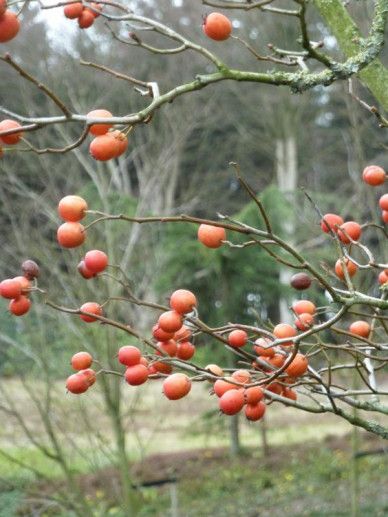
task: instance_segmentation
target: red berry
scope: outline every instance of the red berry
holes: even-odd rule
[[[163,392],[166,397],[171,400],[176,400],[181,398],[187,395],[191,389],[191,381],[185,374],[179,373],[175,373],[166,378],[163,383]]]
[[[222,245],[222,241],[226,241],[226,232],[224,228],[205,224],[201,224],[198,229],[198,240],[207,247],[212,248],[217,248]]]
[[[308,366],[308,360],[303,354],[297,353],[291,363],[286,369],[285,372],[286,372],[288,376],[295,378],[300,376],[304,374],[307,370]]]
[[[215,394],[219,397],[220,397],[225,393],[230,390],[239,388],[238,387],[238,386],[229,382],[227,382],[227,380],[220,379],[215,382],[213,387]],[[228,378],[226,379],[232,379],[230,378],[232,377]]]
[[[293,337],[297,335],[297,332],[295,328],[288,324],[284,323],[279,323],[281,324],[276,325],[273,331],[274,336],[278,339],[282,339],[290,337]],[[293,343],[293,341],[289,341],[291,342],[285,342],[281,344],[284,346],[291,346]]]
[[[361,337],[368,338],[371,331],[371,328],[368,322],[361,320],[352,323],[349,328],[349,332],[353,334],[357,335]]]
[[[316,308],[315,304],[308,300],[299,300],[295,302],[294,302],[292,306],[293,311],[297,314],[308,313],[312,315],[316,313]]]
[[[81,14],[83,10],[83,6],[82,3],[78,2],[76,3],[71,3],[68,5],[64,7],[64,15],[69,19],[74,19],[78,18]]]
[[[84,260],[83,260],[81,261],[80,261],[77,267],[78,272],[80,273],[83,278],[88,279],[92,278],[96,276],[96,274],[89,270],[86,266]]]
[[[191,359],[194,355],[196,350],[194,345],[192,343],[188,342],[181,342],[178,346],[176,355],[179,359],[183,360],[187,360]]]
[[[108,258],[106,254],[102,251],[98,250],[91,250],[86,253],[84,260],[86,268],[90,271],[95,274],[102,272],[107,267],[108,263]]]
[[[233,375],[231,376],[233,380],[238,382],[242,384],[246,384],[250,382],[251,381],[251,377],[250,373],[246,370],[237,370],[231,374]]]
[[[341,259],[337,259],[335,266],[335,272],[338,278],[342,280],[345,278],[344,269],[345,266],[347,270],[350,277],[354,276],[357,272],[358,270],[358,266],[353,262],[349,259],[348,258],[344,259],[344,265]]]
[[[177,345],[175,341],[176,340],[168,340],[170,341],[163,342],[159,342],[157,345],[159,349],[160,350],[171,357],[172,357],[176,356],[177,350]]]
[[[80,394],[86,392],[89,387],[88,377],[84,375],[79,372],[70,376],[69,376],[66,382],[66,387],[68,391],[74,394]]]
[[[384,211],[388,211],[388,193],[383,195],[382,195],[379,200],[379,204],[380,208]]]
[[[125,372],[124,377],[127,383],[134,386],[140,385],[146,382],[149,374],[148,369],[145,365],[141,364],[136,364],[136,365],[128,367]]]
[[[231,415],[235,415],[241,410],[244,405],[244,395],[242,391],[238,390],[229,390],[220,397],[219,402],[219,408],[224,414]]]
[[[363,179],[364,182],[372,186],[377,186],[383,184],[385,180],[385,173],[384,169],[378,166],[374,165],[370,165],[365,168],[362,175]]]
[[[214,12],[206,16],[203,25],[203,30],[206,35],[210,38],[217,41],[222,41],[228,39],[232,31],[232,24],[230,20],[225,16],[220,13]]]
[[[238,329],[231,331],[228,337],[228,343],[232,346],[236,348],[242,347],[243,346],[247,343],[248,337],[247,333],[243,330]]]
[[[361,226],[357,223],[353,221],[348,221],[343,224],[338,231],[338,236],[343,243],[347,244],[351,243],[351,240],[358,241],[361,235],[362,231]]]
[[[130,346],[124,346],[119,349],[118,354],[118,359],[120,363],[128,367],[130,367],[139,364],[141,357],[141,352],[137,347],[129,345]]]
[[[20,23],[18,18],[15,13],[11,12],[10,10],[6,10],[4,14],[0,18],[0,44],[11,40],[18,34],[20,27]],[[3,141],[6,143],[10,143],[5,141],[3,136]]]
[[[378,277],[378,281],[380,285],[383,285],[388,282],[388,276],[385,271],[381,271]]]
[[[18,298],[22,293],[22,287],[20,282],[16,279],[5,279],[7,280],[3,280],[0,284],[0,295],[5,298],[10,299]]]
[[[77,353],[72,356],[71,361],[71,365],[74,370],[80,370],[89,369],[92,364],[93,360],[92,355],[87,352],[82,351]]]
[[[172,294],[170,298],[170,307],[175,311],[180,314],[185,314],[191,312],[196,305],[197,305],[197,301],[195,295],[191,291],[183,289],[179,289]]]
[[[158,324],[155,324],[152,329],[152,333],[154,338],[161,342],[163,341],[167,341],[173,338],[175,338],[175,334],[171,332],[166,332],[162,329],[160,328]]]
[[[65,222],[58,228],[57,233],[57,239],[59,244],[63,247],[68,248],[72,248],[80,246],[85,240],[86,236],[86,232],[82,224],[75,222]]]
[[[69,222],[78,222],[84,218],[85,213],[88,208],[87,202],[81,197],[76,195],[68,195],[61,199],[58,205],[58,211],[59,215],[64,221]]]
[[[168,311],[161,314],[158,320],[158,324],[160,328],[166,332],[175,332],[179,330],[182,326],[182,319],[181,315],[174,311]]]
[[[0,16],[2,16],[5,12],[7,9],[7,0],[0,0]]]
[[[245,411],[245,415],[248,420],[253,421],[257,421],[261,419],[264,415],[266,410],[266,405],[262,402],[260,402],[256,404],[247,404],[244,411]]]
[[[1,136],[0,135],[0,139],[6,144],[11,145],[17,144],[20,140],[23,134],[22,132],[19,132]],[[3,131],[20,128],[21,126],[19,123],[13,120],[6,119],[0,122],[0,133]],[[2,17],[0,17],[0,43],[1,41],[2,32],[1,25],[2,21]]]
[[[94,14],[88,9],[85,8],[79,16],[78,19],[78,23],[80,28],[82,29],[86,29],[92,26],[94,22],[95,18]]]
[[[253,386],[255,387],[246,388],[244,391],[244,395],[245,403],[249,404],[254,405],[261,401],[264,397],[264,393],[261,387],[257,386]]]
[[[273,341],[267,338],[260,338],[255,341],[255,343],[254,350],[257,355],[260,355],[266,357],[272,357],[275,355],[275,351],[273,347],[271,347],[272,342]]]
[[[313,325],[314,321],[314,317],[312,314],[308,313],[301,313],[295,321],[295,325],[299,330],[304,331],[308,330]]]
[[[284,388],[282,393],[282,397],[283,396],[292,400],[295,401],[297,400],[297,393],[293,390],[290,388]]]
[[[93,385],[96,381],[96,374],[94,370],[89,368],[83,370],[81,370],[77,373],[80,375],[83,375],[86,379],[89,387]]]
[[[22,294],[26,294],[27,295],[31,286],[31,282],[24,276],[16,276],[18,277],[14,277],[13,280],[18,281],[21,286]]]
[[[89,127],[89,131],[92,135],[97,136],[105,134],[112,128],[112,124],[104,124],[100,123],[98,124],[94,124]],[[91,111],[87,114],[87,118],[91,119],[102,118],[111,118],[112,114],[108,111],[104,109],[99,109]]]
[[[21,316],[25,314],[29,311],[31,305],[31,301],[25,296],[21,294],[18,298],[14,299],[13,298],[9,304],[9,310],[13,315],[17,316]]]
[[[95,302],[87,302],[80,307],[80,310],[86,312],[94,314],[100,317],[103,313],[102,307],[97,303]],[[90,323],[95,321],[98,319],[91,316],[83,314],[80,314],[80,318],[86,322]]]
[[[182,325],[181,329],[179,329],[176,333],[175,331],[174,337],[175,341],[180,342],[184,342],[189,341],[192,335],[192,333],[190,329],[185,325]]]
[[[322,229],[325,233],[329,233],[332,229],[336,234],[338,230],[338,227],[344,223],[343,219],[340,215],[328,213],[323,216],[323,218],[320,224]]]
[[[383,210],[382,213],[382,219],[384,223],[388,224],[388,210]]]

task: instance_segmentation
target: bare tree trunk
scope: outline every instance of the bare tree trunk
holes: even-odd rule
[[[276,169],[277,181],[279,189],[282,193],[291,195],[295,192],[297,185],[298,172],[297,165],[297,144],[294,136],[290,136],[276,141]],[[283,231],[287,240],[293,245],[293,237],[295,230],[295,221],[291,215],[283,223]],[[288,301],[284,298],[279,299],[279,306],[280,320],[283,322],[290,322],[292,319],[288,306]],[[284,285],[289,285],[292,272],[288,269],[281,268],[279,276],[280,283]]]

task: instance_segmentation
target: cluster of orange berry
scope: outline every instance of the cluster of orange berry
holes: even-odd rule
[[[69,19],[78,19],[78,24],[81,29],[86,29],[92,26],[95,20],[100,14],[102,10],[102,6],[97,3],[91,3],[90,5],[92,9],[83,6],[82,2],[73,2],[69,0],[69,5],[64,6],[64,15]]]

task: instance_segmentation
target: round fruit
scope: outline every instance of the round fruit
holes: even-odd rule
[[[167,341],[173,338],[175,338],[176,334],[167,332],[160,328],[158,324],[155,324],[152,329],[152,333],[154,338],[161,342],[163,341]]]
[[[86,253],[84,260],[86,268],[93,273],[96,274],[104,271],[108,264],[108,257],[103,251],[97,250],[91,250]]]
[[[102,308],[98,303],[94,302],[88,302],[84,304],[80,307],[80,311],[86,312],[97,315],[98,316],[102,316],[103,312]],[[84,321],[89,323],[97,320],[97,318],[84,314],[80,314],[80,318]]]
[[[183,360],[187,360],[191,359],[194,355],[196,350],[194,345],[192,343],[188,342],[181,342],[178,346],[176,355],[179,359]]]
[[[294,378],[298,377],[302,375],[307,371],[308,365],[308,360],[303,354],[297,353],[291,363],[286,369],[285,371],[287,375]]]
[[[40,276],[40,269],[38,265],[35,261],[28,259],[23,262],[21,268],[25,277],[29,280],[32,280]]]
[[[235,370],[237,371],[233,372],[231,377],[236,381],[242,384],[246,384],[250,382],[251,380],[251,376],[249,372],[245,370]]]
[[[95,137],[90,144],[89,151],[92,157],[99,161],[106,161],[118,156],[119,151],[120,147],[119,141],[110,133],[108,133],[103,135]]]
[[[344,269],[345,266],[347,270],[350,277],[352,277],[357,273],[358,269],[357,265],[349,259],[347,258],[343,260],[345,261],[345,265],[341,259],[337,259],[335,266],[335,272],[338,278],[342,280],[345,278]]]
[[[96,381],[96,373],[93,369],[87,368],[88,369],[81,370],[77,373],[80,375],[83,375],[86,379],[89,387],[93,385]]]
[[[9,304],[9,310],[13,315],[17,316],[21,316],[27,313],[29,310],[31,306],[31,302],[26,296],[22,295],[21,294],[18,298],[14,299],[13,298]]]
[[[83,10],[79,17],[78,18],[78,23],[80,28],[82,29],[86,29],[92,26],[94,22],[95,18],[94,14],[88,9],[83,9]]]
[[[372,186],[376,186],[380,185],[384,183],[386,174],[385,173],[384,169],[378,166],[374,165],[370,165],[365,168],[362,175],[363,179],[364,182]]]
[[[57,231],[57,239],[59,244],[63,247],[68,248],[72,248],[80,246],[85,240],[86,236],[86,231],[84,230],[84,226],[77,222],[66,222],[59,227]]]
[[[215,394],[219,397],[220,397],[225,393],[230,390],[234,390],[238,388],[238,386],[227,381],[222,379],[220,379],[215,382],[213,387]]]
[[[84,260],[83,260],[81,261],[80,261],[77,267],[78,272],[80,273],[83,278],[88,279],[92,278],[96,276],[96,274],[90,271],[86,266]]]
[[[20,27],[20,23],[18,18],[15,13],[8,10],[6,10],[4,14],[0,17],[0,44],[11,40],[18,34]]]
[[[386,271],[382,271],[379,275],[378,277],[378,281],[380,285],[383,285],[388,282],[388,275],[384,272]]]
[[[383,212],[382,210],[382,219],[384,223],[388,224],[388,210],[384,210]]]
[[[361,226],[357,223],[353,221],[348,221],[343,224],[338,231],[338,236],[341,241],[345,244],[350,244],[351,240],[358,241],[361,235],[362,231]]]
[[[301,313],[295,321],[295,324],[298,329],[302,331],[305,331],[312,327],[312,326],[314,322],[314,317],[312,314],[308,313]]]
[[[128,367],[136,365],[140,363],[141,356],[141,352],[137,347],[129,345],[130,346],[124,346],[119,349],[118,354],[118,359],[120,363]]]
[[[297,399],[297,393],[293,390],[290,388],[284,388],[282,393],[282,397],[283,396],[294,401],[298,400]]]
[[[94,124],[89,127],[89,131],[92,135],[97,136],[105,134],[112,128],[112,124],[104,124],[100,123],[98,124]],[[91,119],[100,118],[111,118],[112,114],[108,111],[104,109],[99,109],[91,111],[87,114],[87,118]]]
[[[242,409],[244,405],[244,395],[242,391],[238,390],[229,390],[220,397],[219,402],[219,409],[225,414],[230,415],[234,415],[238,413]]]
[[[0,140],[4,143],[9,145],[13,145],[18,143],[22,137],[23,133],[21,132],[0,136]],[[13,120],[6,119],[0,122],[0,133],[3,131],[20,128],[23,127],[19,123]],[[1,41],[1,16],[0,18],[0,43]]]
[[[353,334],[357,335],[361,337],[368,338],[371,331],[371,328],[368,322],[361,320],[352,323],[349,328],[349,332]]]
[[[338,227],[342,225],[344,222],[342,217],[336,214],[328,213],[323,216],[323,217],[320,224],[321,225],[321,229],[326,233],[330,233],[330,231],[337,233],[338,229]]]
[[[191,291],[183,289],[179,289],[172,294],[170,298],[170,307],[175,311],[180,314],[184,314],[192,312],[193,308],[197,305],[197,301],[195,295]]]
[[[290,325],[286,323],[279,323],[281,324],[276,325],[273,331],[274,336],[278,339],[282,339],[296,336],[297,332],[295,328]],[[284,346],[291,346],[293,343],[293,341],[289,341],[291,342],[285,342],[281,344]]]
[[[299,290],[303,290],[308,289],[311,285],[312,281],[310,276],[308,274],[304,273],[300,272],[302,273],[297,273],[292,276],[290,282],[291,286],[295,289]]]
[[[89,369],[92,364],[93,360],[92,355],[87,352],[82,351],[77,353],[72,356],[71,361],[71,365],[74,370],[80,370]]]
[[[161,361],[153,363],[154,364],[149,367],[149,370],[155,369],[157,371],[156,372],[169,375],[172,371],[172,366],[169,364]]]
[[[265,389],[271,392],[272,393],[279,395],[281,394],[283,390],[283,386],[277,382],[271,382]]]
[[[182,326],[182,319],[181,315],[174,311],[168,311],[161,314],[158,320],[158,324],[160,328],[166,332],[175,332],[179,330]]]
[[[277,368],[280,368],[284,363],[286,358],[285,357],[285,356],[279,353],[275,353],[275,355],[274,356],[267,359],[267,362],[273,366]]]
[[[148,369],[144,364],[138,364],[127,368],[125,372],[124,377],[127,383],[135,386],[140,385],[146,382],[149,374]]]
[[[382,195],[379,200],[379,204],[380,208],[384,211],[388,211],[388,193],[383,195]]]
[[[224,228],[205,224],[201,224],[198,229],[198,240],[207,247],[215,249],[220,247],[226,239],[226,232]]]
[[[181,329],[180,329],[175,333],[173,337],[174,337],[175,341],[180,342],[184,342],[189,341],[192,335],[192,333],[190,329],[185,325],[182,325]]]
[[[78,2],[77,3],[73,3],[68,5],[64,7],[64,15],[69,19],[74,19],[78,18],[81,14],[83,10],[83,6],[82,3]]]
[[[176,356],[177,352],[177,345],[175,341],[171,339],[171,340],[164,342],[159,342],[157,345],[159,349],[160,350],[165,354],[170,355],[168,356],[172,357]]]
[[[217,41],[222,41],[228,39],[232,31],[232,24],[230,20],[225,16],[220,13],[214,12],[206,16],[203,25],[203,30],[206,35],[210,38]]]
[[[117,157],[123,154],[126,150],[128,146],[128,139],[126,135],[122,132],[118,130],[114,130],[114,131],[110,133],[115,140],[117,145],[117,151],[115,157]]]
[[[275,351],[273,347],[271,346],[272,342],[273,341],[268,338],[260,338],[255,341],[255,343],[254,350],[256,354],[265,357],[272,357],[275,355]]]
[[[298,314],[308,313],[312,315],[316,313],[316,308],[315,304],[308,300],[299,300],[295,302],[294,302],[292,306],[293,311],[297,314],[300,315]]]
[[[231,331],[228,337],[228,343],[233,347],[238,348],[243,346],[247,343],[248,337],[247,333],[243,330],[237,329],[232,331]]]
[[[22,294],[26,294],[27,295],[31,286],[31,282],[24,276],[16,276],[18,277],[14,277],[13,280],[18,281],[21,286]]]
[[[0,284],[0,295],[5,298],[10,299],[14,299],[19,297],[22,293],[22,287],[20,283],[17,279],[4,279]]]
[[[78,222],[83,219],[88,208],[87,202],[81,197],[76,195],[68,195],[61,199],[58,205],[58,211],[59,215],[64,221],[69,222]]]
[[[66,387],[68,391],[74,394],[80,394],[86,392],[89,387],[88,377],[84,375],[79,372],[70,376],[69,376],[66,382]]]
[[[185,374],[181,373],[175,373],[166,378],[163,383],[163,392],[166,397],[171,400],[177,400],[185,396],[190,392],[191,388],[191,380]]]
[[[249,404],[254,405],[261,401],[263,399],[264,395],[262,388],[258,386],[253,386],[255,387],[246,388],[244,391],[245,404]]]
[[[205,368],[205,370],[209,371],[212,374],[216,376],[223,376],[224,374],[222,368],[215,364],[208,364]]]
[[[247,404],[244,411],[245,411],[245,415],[248,420],[253,421],[257,421],[261,419],[264,415],[266,410],[266,406],[263,402],[259,402],[259,403],[252,405],[254,404]]]

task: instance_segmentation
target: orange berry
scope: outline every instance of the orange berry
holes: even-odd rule
[[[160,315],[158,321],[158,325],[163,331],[173,333],[179,330],[182,326],[182,316],[175,311],[166,311]]]
[[[219,398],[219,409],[225,414],[230,415],[234,415],[238,413],[242,409],[244,405],[244,395],[242,391],[238,390],[230,390],[225,393]]]
[[[98,316],[102,316],[103,312],[102,308],[98,303],[94,302],[87,302],[80,307],[80,310],[86,312],[94,314]],[[84,314],[80,314],[80,318],[84,321],[89,323],[97,321],[97,318]]]
[[[338,231],[338,236],[341,241],[345,244],[350,244],[351,240],[358,241],[361,235],[362,231],[361,226],[357,222],[353,221],[348,221],[343,224]]]
[[[228,337],[228,343],[233,347],[238,348],[243,346],[247,343],[248,337],[247,333],[243,330],[237,329],[232,331],[231,331]]]
[[[124,376],[126,382],[131,385],[135,386],[140,385],[146,382],[149,374],[148,369],[145,365],[141,364],[136,364],[138,365],[131,366],[126,369]]]
[[[141,353],[138,348],[134,346],[128,345],[129,346],[124,346],[119,349],[118,354],[118,359],[120,363],[128,367],[133,366],[140,363],[141,357]]]
[[[191,312],[196,305],[197,305],[197,301],[195,296],[190,290],[180,289],[173,292],[170,298],[170,307],[178,313],[181,314],[185,314]]]
[[[71,365],[74,370],[82,370],[87,369],[92,365],[93,359],[90,353],[82,351],[77,353],[72,356],[71,361]]]
[[[386,174],[383,168],[375,165],[370,165],[365,168],[362,175],[363,179],[364,182],[372,186],[377,186],[383,184],[385,181]]]
[[[58,228],[57,233],[57,238],[58,242],[62,247],[69,248],[77,247],[81,245],[85,240],[86,236],[86,232],[81,224],[77,222],[65,222]]]
[[[31,306],[31,302],[26,296],[22,295],[21,295],[15,299],[12,299],[9,304],[9,310],[13,315],[17,316],[21,316],[27,313],[29,310]]]
[[[292,308],[295,313],[299,315],[299,314],[308,313],[312,315],[314,315],[316,311],[316,307],[315,304],[308,300],[298,300],[292,304]]]
[[[166,397],[171,400],[177,400],[185,396],[190,392],[191,388],[191,380],[185,374],[181,373],[175,373],[166,378],[163,383],[163,392]]]
[[[87,202],[81,197],[76,195],[68,195],[61,199],[58,205],[58,214],[64,221],[69,222],[78,222],[85,217],[85,213],[88,208]]]
[[[342,225],[344,222],[342,217],[336,214],[328,213],[323,216],[323,217],[320,224],[321,226],[322,231],[326,232],[324,233],[329,233],[331,229],[333,232],[337,233],[338,229],[338,227]]]
[[[308,360],[303,354],[297,353],[289,366],[286,368],[285,373],[291,377],[295,378],[300,376],[304,374],[307,370],[308,366]]]
[[[4,143],[9,145],[13,145],[18,143],[22,137],[23,132],[18,132],[11,134],[0,136],[0,140]],[[6,119],[0,122],[0,133],[3,131],[20,128],[23,127],[19,123],[13,120]],[[0,18],[0,43],[1,41],[1,16]]]
[[[206,35],[210,38],[216,41],[222,41],[228,39],[232,31],[232,24],[230,20],[224,15],[220,13],[214,12],[206,16],[203,25],[203,30]]]
[[[314,322],[314,317],[312,314],[308,313],[301,313],[295,321],[295,324],[298,329],[302,331],[306,331],[312,327]]]
[[[264,415],[266,410],[266,406],[263,402],[259,402],[256,404],[247,404],[244,411],[245,411],[245,415],[248,420],[253,421],[257,421],[261,419]]]
[[[343,264],[342,260],[338,259],[335,265],[335,272],[338,278],[342,280],[345,278],[344,269],[345,266],[347,270],[350,277],[352,277],[357,273],[358,269],[357,265],[349,259],[347,257],[345,260],[344,258],[345,264]]]
[[[265,357],[272,357],[276,354],[275,353],[274,347],[271,347],[272,342],[273,341],[268,338],[260,338],[255,341],[254,350],[256,354]]]
[[[105,134],[112,128],[112,124],[106,124],[101,123],[97,124],[94,124],[89,127],[89,133],[95,136],[97,136]],[[102,109],[91,110],[87,115],[87,118],[91,119],[100,118],[111,118],[112,114],[108,110]]]
[[[226,232],[224,228],[205,224],[201,224],[198,229],[198,240],[207,247],[215,249],[220,247],[223,243],[221,242],[226,240]]]
[[[81,14],[83,10],[83,6],[81,2],[76,2],[78,3],[69,3],[69,5],[65,6],[64,9],[64,14],[66,18],[70,19],[74,19],[78,18]]]
[[[0,18],[0,43],[3,43],[12,40],[18,33],[20,29],[20,23],[18,18],[15,13],[11,12],[10,10],[6,10]]]
[[[86,8],[85,8],[79,16],[78,19],[78,24],[81,29],[86,29],[92,26],[94,22],[95,18],[95,17],[92,11]]]
[[[352,323],[349,328],[349,332],[353,334],[357,335],[361,337],[368,338],[371,331],[371,328],[368,322],[361,320]]]
[[[276,325],[273,331],[274,336],[278,339],[282,339],[290,337],[293,337],[297,335],[297,332],[295,328],[288,324],[284,323],[279,323],[281,324]],[[291,341],[289,342],[282,343],[282,346],[290,346],[294,343]]]

